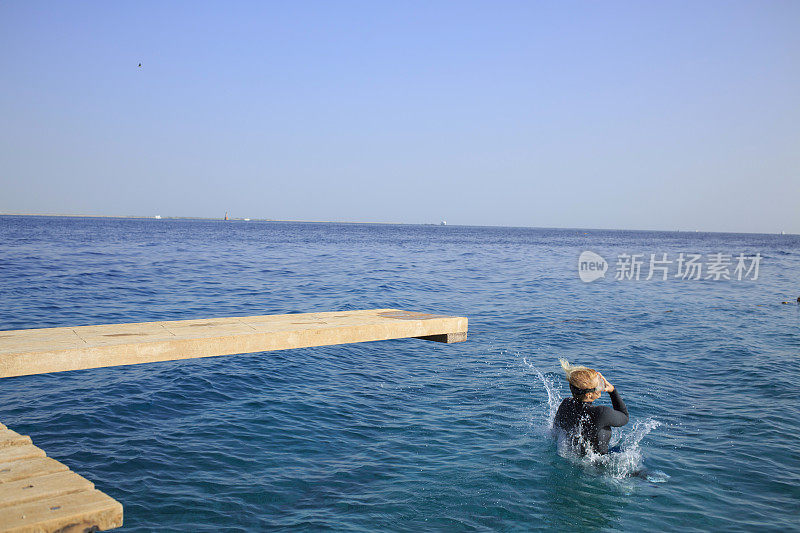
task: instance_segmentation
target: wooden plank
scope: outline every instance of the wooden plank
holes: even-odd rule
[[[10,429],[0,429],[0,448],[5,448],[11,446],[18,446],[26,444],[31,444],[31,440],[29,436],[20,434]]]
[[[0,509],[33,501],[77,492],[88,491],[94,489],[94,484],[76,473],[67,470],[55,473],[22,479],[16,481],[0,484]]]
[[[39,457],[31,459],[25,459],[9,462],[0,463],[0,486],[5,483],[16,481],[20,479],[39,476],[67,470],[69,469],[65,465],[49,457]]]
[[[123,512],[121,504],[98,490],[88,490],[1,508],[0,509],[0,530],[4,533],[39,533],[43,532],[76,533],[90,531],[104,530],[123,526]]]
[[[12,446],[4,448],[0,448],[0,463],[11,462],[24,459],[28,459],[46,456],[45,452],[41,449],[31,444],[26,445]]]
[[[465,340],[468,324],[467,318],[390,309],[372,309],[355,311],[216,318],[209,319],[20,330],[0,331],[0,377],[4,377],[203,357],[413,337],[444,342],[459,342]]]
[[[45,456],[44,451],[30,443],[30,438],[7,429],[0,431],[6,442],[18,441],[20,437],[26,437],[27,442],[0,448],[0,533],[73,533],[103,530],[121,526],[123,515],[122,505],[101,492],[95,490],[92,482],[69,470],[65,465]]]

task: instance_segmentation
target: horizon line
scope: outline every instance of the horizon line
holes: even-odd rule
[[[758,235],[785,235],[794,236],[799,234],[788,232],[779,232],[769,233],[754,231],[714,231],[694,229],[677,229],[673,230],[653,229],[607,228],[540,226],[519,226],[496,224],[458,224],[426,222],[357,221],[339,220],[312,220],[290,219],[276,219],[252,217],[230,217],[226,220],[221,217],[191,216],[132,215],[84,214],[60,213],[36,213],[6,212],[0,211],[0,216],[41,217],[90,218],[131,219],[156,220],[185,220],[234,221],[270,222],[293,223],[322,224],[369,224],[392,225],[403,225],[479,227],[569,230],[612,231],[683,233],[749,234]]]

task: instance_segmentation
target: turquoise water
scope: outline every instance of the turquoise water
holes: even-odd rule
[[[14,217],[0,216],[0,329],[387,307],[465,315],[470,318],[470,339],[450,346],[412,339],[0,379],[0,419],[125,505],[125,531],[391,530],[395,531],[560,530],[800,531],[800,413],[796,401],[800,367],[800,306],[780,303],[800,296],[800,238],[793,236],[423,226]],[[614,436],[623,452],[597,461],[575,458],[560,450],[546,432],[553,408],[567,391],[556,360],[559,356],[600,369],[619,389],[631,412],[631,423]],[[610,261],[620,253],[761,253],[758,280],[641,280],[580,282],[576,259],[583,250],[593,250]]]

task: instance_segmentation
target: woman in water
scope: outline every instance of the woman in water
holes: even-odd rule
[[[628,423],[629,417],[627,409],[616,388],[605,379],[603,375],[595,370],[582,366],[573,366],[561,358],[560,363],[566,373],[572,397],[564,399],[560,405],[554,418],[553,427],[564,431],[572,444],[582,456],[590,452],[601,454],[608,454],[608,445],[611,435],[611,427],[621,427]],[[591,405],[604,391],[609,393],[613,407]]]

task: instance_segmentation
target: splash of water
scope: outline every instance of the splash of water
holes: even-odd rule
[[[525,358],[523,358],[523,363],[536,374],[544,387],[547,394],[547,403],[548,405],[546,413],[537,412],[539,415],[534,417],[534,424],[541,432],[550,433],[553,421],[558,408],[563,398],[559,387],[554,378],[545,375]]]
[[[644,470],[642,449],[640,444],[644,437],[662,424],[652,417],[635,422],[630,428],[614,429],[609,447],[615,450],[607,454],[598,454],[591,451],[585,455],[578,455],[565,439],[558,438],[558,454],[584,468],[597,471],[602,475],[615,479],[622,479],[637,475],[655,483],[665,482],[670,476],[660,471],[648,472]],[[524,357],[523,362],[537,377],[547,393],[547,412],[534,418],[535,425],[549,433],[558,408],[563,398],[560,388],[555,378],[544,374]]]
[[[604,455],[592,454],[591,461],[603,466],[606,474],[617,479],[639,474],[643,469],[643,457],[640,442],[648,434],[661,424],[652,418],[648,418],[634,423],[631,429],[627,431],[620,431],[613,446],[620,450]]]

